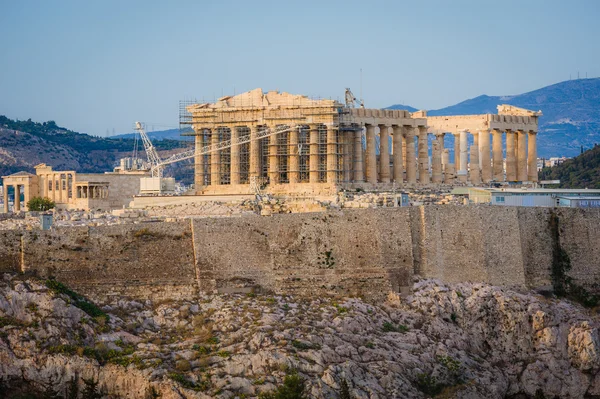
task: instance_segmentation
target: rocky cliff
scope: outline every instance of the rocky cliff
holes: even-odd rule
[[[172,298],[166,301],[135,301],[119,296],[98,307],[59,283],[5,275],[0,284],[0,376],[3,398],[42,392],[46,395],[100,392],[106,397],[217,398],[249,398],[281,387],[286,375],[295,377],[308,398],[409,398],[446,397],[462,398],[597,397],[600,393],[600,347],[598,317],[571,303],[480,284],[444,284],[431,280],[415,282],[412,295],[403,299],[393,297],[378,306],[353,298],[327,297],[301,300],[293,297],[262,295],[222,295]]]

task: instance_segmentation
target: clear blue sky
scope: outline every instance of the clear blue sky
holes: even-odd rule
[[[368,107],[383,107],[398,103],[426,109],[440,108],[481,94],[498,95],[519,94],[577,76],[599,77],[600,69],[600,0],[554,0],[326,1],[111,1],[56,1],[0,0],[0,113],[12,118],[56,121],[59,125],[90,134],[105,135],[106,131],[129,132],[135,120],[145,121],[157,129],[178,124],[178,100],[193,98],[211,100],[224,94],[238,93],[258,87],[314,96],[342,98],[345,86],[359,94],[361,67],[363,71],[363,96]]]

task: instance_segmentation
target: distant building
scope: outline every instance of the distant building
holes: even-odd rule
[[[559,206],[582,207],[600,207],[595,203],[600,203],[600,190],[588,189],[509,189],[484,188],[471,187],[467,189],[470,203],[488,203],[492,205],[517,206],[538,207],[555,207]]]

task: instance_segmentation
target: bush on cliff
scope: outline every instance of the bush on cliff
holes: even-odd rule
[[[60,282],[53,279],[49,279],[44,283],[50,290],[58,294],[63,294],[69,297],[73,301],[73,305],[79,308],[96,320],[99,324],[104,325],[109,320],[109,316],[96,305],[81,295],[73,291]]]
[[[263,393],[259,395],[259,399],[304,399],[307,397],[304,395],[305,385],[305,380],[296,373],[292,373],[287,375],[284,380],[283,385],[279,386],[275,391],[267,393]]]

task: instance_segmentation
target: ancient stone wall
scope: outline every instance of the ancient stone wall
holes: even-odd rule
[[[377,300],[411,285],[414,274],[450,282],[469,281],[524,288],[545,288],[551,286],[552,245],[555,239],[551,234],[550,219],[553,211],[559,218],[560,246],[570,255],[571,269],[568,273],[577,283],[597,292],[600,279],[600,210],[594,210],[445,205],[406,208],[351,210],[342,212],[277,215],[271,217],[207,218],[176,222],[54,229],[50,231],[0,231],[0,271],[23,271],[56,278],[95,298],[117,295],[163,299],[196,295],[198,289],[208,292],[246,292],[257,290],[304,296],[325,295],[355,295]]]

